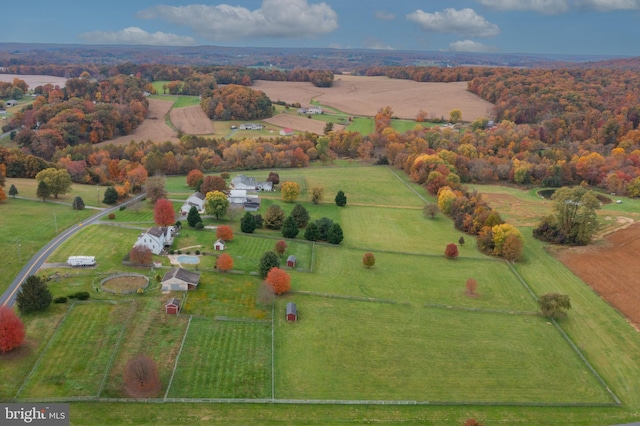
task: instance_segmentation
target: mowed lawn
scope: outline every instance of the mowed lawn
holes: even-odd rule
[[[305,296],[292,297],[298,304],[299,322],[286,324],[283,316],[277,316],[276,347],[276,398],[354,399],[359,400],[409,400],[451,402],[605,403],[610,402],[607,393],[553,326],[537,316],[499,314],[425,308]],[[284,302],[279,302],[278,309],[284,310]]]

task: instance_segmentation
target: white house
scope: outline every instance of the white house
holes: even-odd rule
[[[308,108],[307,107],[306,112],[308,114],[323,114],[323,111],[321,107],[317,106],[312,106]]]
[[[200,213],[204,210],[205,199],[205,195],[199,192],[196,192],[189,197],[185,202],[181,208],[181,215],[187,215],[192,206],[197,208]]]
[[[165,248],[170,247],[173,242],[175,232],[175,228],[171,225],[166,227],[153,227],[145,232],[140,234],[137,241],[133,246],[143,246],[149,248],[153,254],[159,255]]]
[[[200,272],[189,271],[182,268],[176,268],[164,274],[161,282],[162,286],[162,291],[182,291],[195,290],[199,282],[200,276]]]
[[[228,198],[230,204],[244,204],[247,200],[247,191],[243,189],[233,189],[232,191],[231,189]]]

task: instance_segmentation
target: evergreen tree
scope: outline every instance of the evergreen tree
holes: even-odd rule
[[[244,233],[253,233],[257,227],[255,218],[250,212],[246,212],[244,216],[242,217],[241,222],[241,231]]]
[[[343,232],[341,226],[337,223],[333,223],[330,228],[328,232],[327,241],[332,244],[340,244],[340,243],[343,239]]]
[[[14,184],[11,184],[9,191],[9,195],[15,198],[16,195],[18,195],[18,191]]]
[[[197,208],[198,207],[192,206],[189,211],[187,217],[187,221],[190,227],[195,227],[198,222],[202,222],[202,220]]]
[[[328,236],[329,230],[333,224],[333,222],[330,218],[323,217],[315,222],[316,225],[318,229],[318,240],[322,241],[326,241],[328,240]]]
[[[50,190],[48,186],[44,181],[40,181],[37,188],[37,196],[43,199],[43,202],[46,202],[46,199],[51,195]]]
[[[346,206],[347,202],[347,198],[346,196],[342,190],[339,190],[335,198],[336,205],[342,207]]]
[[[304,236],[305,240],[310,241],[317,241],[319,237],[319,233],[317,225],[313,222],[309,224],[305,230]]]
[[[114,204],[117,202],[118,198],[118,194],[117,190],[113,187],[110,186],[105,190],[104,197],[102,202],[109,205]]]
[[[305,228],[309,222],[310,216],[307,210],[300,204],[296,204],[291,213],[291,216],[294,218],[298,228]]]
[[[28,313],[45,309],[51,304],[53,297],[48,287],[40,277],[31,274],[22,285],[20,290],[16,298],[16,302],[19,309],[22,313]]]
[[[75,210],[82,210],[86,207],[85,206],[83,199],[79,196],[75,196],[71,207]]]
[[[282,231],[282,235],[286,238],[294,238],[298,235],[299,231],[296,221],[293,216],[289,215],[285,220],[283,224]]]
[[[262,279],[266,278],[270,270],[274,267],[279,267],[279,259],[276,253],[272,251],[268,251],[263,254],[260,260],[259,265],[259,274]]]

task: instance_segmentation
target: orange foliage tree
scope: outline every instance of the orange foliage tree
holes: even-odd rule
[[[233,233],[232,229],[228,226],[224,225],[221,225],[217,227],[216,232],[216,238],[221,239],[225,241],[229,241],[233,240]]]
[[[290,282],[290,278],[289,274],[285,271],[277,267],[273,267],[267,275],[266,280],[267,284],[271,286],[275,294],[280,295],[289,292],[291,287]]]
[[[367,268],[371,268],[375,263],[375,257],[372,252],[368,252],[364,254],[363,259],[362,261],[364,266]]]
[[[224,272],[225,272],[232,269],[234,263],[233,259],[230,255],[226,254],[221,254],[217,259],[216,263],[216,267],[219,271]]]
[[[189,172],[186,179],[186,182],[189,187],[193,189],[198,189],[204,178],[204,176],[203,172],[197,169],[194,169]]]
[[[23,343],[25,335],[24,326],[20,319],[11,308],[4,306],[0,307],[0,352],[8,352],[19,346]]]
[[[166,226],[173,225],[176,221],[175,217],[175,213],[172,202],[167,199],[159,199],[156,203],[154,209],[154,220],[157,225],[162,226]]]

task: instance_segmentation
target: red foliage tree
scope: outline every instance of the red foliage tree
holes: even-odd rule
[[[289,292],[291,287],[290,282],[290,278],[289,274],[285,271],[277,267],[273,267],[267,275],[266,280],[267,284],[271,286],[275,294],[280,295]]]
[[[233,259],[230,255],[226,254],[221,254],[217,259],[216,263],[216,267],[219,271],[224,272],[225,272],[232,269],[234,263]]]
[[[175,217],[175,213],[172,202],[166,199],[159,199],[156,203],[154,210],[154,220],[156,224],[160,226],[164,226],[173,225],[176,221]]]
[[[0,352],[8,352],[19,346],[23,343],[25,335],[24,325],[20,319],[11,308],[4,306],[0,307]]]
[[[274,250],[278,256],[282,256],[285,252],[287,248],[287,244],[286,244],[285,240],[279,240],[275,245]]]
[[[364,254],[363,259],[362,261],[364,266],[367,268],[371,268],[375,263],[375,257],[373,254],[373,253],[368,252]]]
[[[138,355],[127,362],[124,373],[124,384],[126,393],[132,397],[141,398],[155,397],[160,391],[161,385],[157,365],[150,357],[143,355]]]
[[[457,246],[455,243],[449,243],[446,247],[445,251],[444,253],[446,257],[451,258],[457,258],[459,254]]]
[[[197,169],[194,169],[189,172],[186,179],[186,182],[189,187],[194,189],[198,189],[204,178],[204,176],[203,172]]]
[[[130,262],[136,264],[144,265],[148,265],[152,263],[152,251],[148,247],[141,245],[136,245],[130,250],[129,254]]]
[[[220,225],[216,230],[216,238],[221,239],[225,241],[229,241],[233,240],[233,231],[230,227],[225,225]]]

